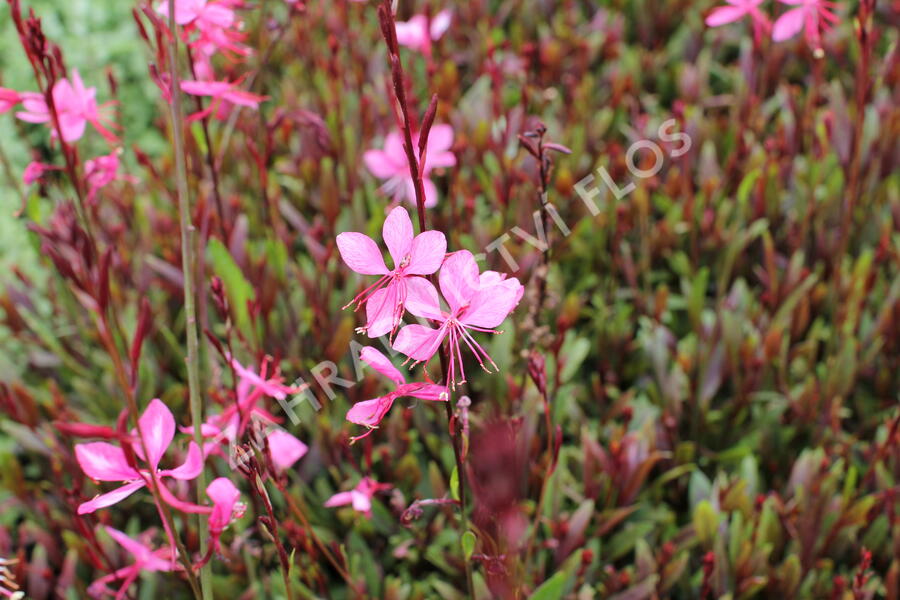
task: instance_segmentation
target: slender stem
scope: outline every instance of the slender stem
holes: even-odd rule
[[[172,101],[170,105],[175,152],[177,191],[182,252],[182,265],[184,284],[184,297],[186,320],[187,355],[185,359],[188,377],[190,408],[195,440],[199,447],[203,446],[201,427],[203,416],[199,377],[197,317],[195,302],[194,277],[194,245],[196,233],[190,218],[190,201],[187,182],[183,125],[184,121],[178,72],[178,30],[175,20],[175,0],[168,0],[169,27],[172,34],[169,39],[169,66]],[[200,581],[203,600],[212,600],[212,583],[210,566],[206,564],[200,570]],[[204,516],[199,516],[200,552],[206,556],[208,541],[208,524]],[[197,483],[198,504],[202,500],[205,488],[205,473],[201,470]]]

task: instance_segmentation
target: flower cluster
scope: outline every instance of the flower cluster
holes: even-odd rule
[[[524,289],[517,279],[494,271],[480,272],[473,255],[465,250],[446,255],[446,239],[440,231],[425,231],[414,237],[409,215],[403,207],[396,207],[387,215],[382,233],[395,267],[388,270],[377,244],[363,233],[347,232],[339,234],[336,241],[343,260],[355,272],[366,275],[380,275],[379,279],[347,305],[366,306],[367,322],[361,330],[374,337],[396,332],[406,311],[437,326],[416,324],[404,326],[396,336],[392,347],[416,362],[428,363],[446,339],[449,343],[448,385],[454,386],[465,381],[462,351],[465,346],[474,354],[480,366],[489,371],[488,364],[496,369],[494,362],[473,336],[471,332],[500,333],[496,329],[521,300]],[[438,272],[440,288],[447,306],[446,311],[441,303],[437,289],[425,276]]]
[[[772,24],[766,15],[759,9],[764,0],[726,0],[726,5],[713,9],[706,18],[706,23],[710,28],[734,22],[749,16],[757,29],[771,33],[772,39],[778,42],[788,40],[802,31],[809,45],[816,51],[821,51],[821,32],[840,21],[834,11],[838,4],[830,0],[778,0],[784,4],[795,7],[785,12]]]

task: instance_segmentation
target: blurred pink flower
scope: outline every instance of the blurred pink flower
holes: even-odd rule
[[[17,104],[21,101],[21,97],[19,93],[14,90],[0,87],[0,114],[7,112],[13,108]]]
[[[785,4],[797,7],[788,10],[775,21],[772,31],[772,36],[775,41],[784,41],[794,36],[802,30],[807,41],[814,50],[821,50],[821,44],[820,31],[828,28],[841,20],[833,11],[838,4],[829,0],[779,0]]]
[[[371,517],[371,499],[380,491],[390,489],[392,485],[379,483],[369,477],[363,477],[354,489],[352,490],[335,494],[326,501],[324,506],[329,507],[333,507],[347,505],[352,505],[353,509],[364,514],[368,517]]]
[[[423,53],[430,54],[431,42],[440,38],[449,28],[452,16],[449,10],[443,10],[430,20],[425,15],[416,15],[406,22],[399,21],[395,23],[398,43]]]
[[[768,24],[768,18],[760,11],[759,7],[765,0],[726,0],[726,5],[714,8],[705,19],[706,24],[711,27],[715,27],[734,22],[748,16],[756,23],[761,24]]]
[[[447,390],[445,386],[422,382],[418,383],[406,383],[405,379],[401,372],[393,366],[389,359],[373,347],[364,347],[360,353],[360,358],[370,366],[383,375],[389,378],[396,386],[392,392],[377,398],[356,403],[348,411],[346,415],[347,420],[356,424],[365,426],[370,429],[364,434],[351,440],[355,441],[367,436],[376,428],[389,410],[395,400],[405,396],[434,401],[446,401],[448,397]]]
[[[76,458],[84,473],[95,481],[120,482],[125,484],[114,491],[99,495],[78,507],[78,514],[87,514],[119,502],[152,482],[150,471],[145,469],[138,470],[130,465],[122,448],[106,442],[92,442],[75,445]],[[149,465],[159,478],[170,477],[181,480],[194,480],[204,468],[201,450],[194,442],[190,442],[186,461],[178,468],[158,470],[158,465],[175,436],[175,421],[169,408],[157,398],[149,403],[138,423],[149,456],[144,456],[143,448],[136,434],[132,433],[132,441],[128,442],[132,451]],[[161,481],[159,491],[165,501],[177,507],[178,501]]]
[[[235,9],[243,5],[242,0],[175,0],[175,23],[185,28],[185,38],[189,41],[191,32],[198,32],[197,38],[190,42],[192,47],[210,56],[218,51],[230,51],[242,56],[249,54],[249,49],[241,44],[245,36],[240,30],[242,24],[235,14]],[[157,12],[168,19],[168,1],[164,0],[157,7]]]
[[[125,175],[119,174],[121,149],[117,149],[109,154],[90,159],[85,162],[85,179],[89,186],[88,199],[93,200],[99,190],[115,180],[122,180],[136,182],[135,178]]]
[[[382,189],[396,200],[405,199],[414,206],[416,202],[414,183],[410,175],[402,134],[396,130],[387,135],[383,150],[372,149],[365,152],[363,158],[368,169],[376,177],[387,180]],[[435,185],[428,177],[432,169],[453,166],[457,163],[455,156],[450,149],[453,143],[453,128],[449,125],[434,125],[430,131],[427,142],[425,163],[422,175],[425,193],[425,207],[434,207],[437,202],[437,191]],[[418,154],[418,133],[412,137],[417,160],[421,158]]]
[[[24,170],[22,178],[25,185],[31,185],[40,179],[47,171],[56,170],[61,170],[61,167],[35,161],[31,161]]]
[[[192,121],[203,118],[213,113],[218,118],[223,118],[228,111],[221,111],[226,103],[257,109],[260,102],[268,98],[240,89],[241,80],[233,82],[221,81],[181,81],[181,87],[184,92],[192,95],[212,97],[212,101],[208,107],[189,116],[187,120]]]
[[[118,140],[106,127],[95,99],[96,87],[86,88],[77,70],[73,70],[71,82],[63,77],[54,84],[52,92],[54,106],[57,114],[63,141],[70,143],[75,142],[83,136],[87,123],[91,123],[107,141],[114,142]],[[51,123],[53,137],[57,136],[56,128],[52,124],[52,116],[43,95],[35,92],[24,92],[21,97],[24,110],[15,114],[21,120],[33,123]]]
[[[440,326],[436,329],[417,324],[405,326],[398,334],[392,347],[416,362],[427,362],[437,351],[446,336],[450,340],[450,362],[447,379],[452,385],[466,381],[462,358],[462,344],[468,347],[484,370],[489,371],[485,362],[497,367],[485,350],[472,337],[470,330],[491,333],[501,333],[495,330],[520,302],[524,289],[516,278],[507,279],[505,275],[490,270],[480,274],[474,256],[465,249],[449,255],[440,270],[439,279],[441,291],[450,309],[449,313],[442,310],[437,290],[427,281],[409,290],[405,308],[413,315],[436,321]]]
[[[117,570],[94,581],[89,587],[89,594],[94,598],[100,598],[104,595],[114,595],[118,599],[126,597],[128,589],[133,582],[137,580],[142,571],[155,572],[160,571],[165,572],[184,569],[180,564],[175,564],[167,558],[172,554],[172,548],[162,548],[152,551],[145,543],[132,539],[122,532],[111,527],[105,526],[107,533],[134,558],[134,562],[130,565]],[[107,588],[107,584],[121,579],[122,583],[117,593]],[[148,531],[141,535],[142,538],[149,538],[152,532]]]
[[[421,276],[435,273],[443,262],[446,251],[446,240],[444,234],[438,231],[425,231],[414,237],[412,224],[406,209],[399,206],[390,211],[383,224],[382,236],[392,258],[394,267],[391,271],[386,266],[380,249],[371,238],[359,232],[345,232],[338,235],[336,241],[342,259],[355,272],[365,275],[382,275],[379,279],[351,301],[346,307],[355,304],[359,307],[366,302],[367,323],[363,330],[371,337],[377,337],[393,331],[399,323],[403,313],[409,287],[425,281]]]
[[[212,540],[211,551],[215,551],[218,547],[221,534],[233,520],[242,517],[246,509],[245,504],[237,502],[241,493],[230,480],[224,477],[220,477],[213,480],[206,488],[207,495],[214,502],[208,520],[210,535]]]

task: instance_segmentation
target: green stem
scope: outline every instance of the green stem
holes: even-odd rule
[[[195,305],[194,272],[194,244],[197,236],[190,217],[190,201],[187,182],[183,125],[184,121],[178,73],[178,29],[174,20],[175,0],[168,0],[169,26],[172,33],[169,39],[169,63],[171,94],[171,111],[175,156],[177,191],[182,252],[182,267],[184,283],[184,297],[186,321],[187,354],[185,360],[187,369],[191,417],[194,428],[194,438],[199,447],[204,446],[200,428],[203,421],[203,411],[200,389],[198,354],[197,314]],[[212,583],[210,567],[208,563],[200,569],[200,581],[203,600],[212,600]],[[199,522],[200,554],[206,556],[208,541],[208,522],[200,515]],[[202,470],[197,480],[197,500],[201,504],[206,484],[205,474]]]

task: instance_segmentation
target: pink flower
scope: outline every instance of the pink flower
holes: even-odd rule
[[[260,102],[268,98],[240,89],[241,80],[233,82],[221,81],[181,81],[181,89],[188,94],[200,96],[212,96],[212,101],[207,108],[189,116],[187,121],[192,121],[203,118],[214,112],[217,118],[223,118],[227,112],[220,111],[227,103],[257,109]]]
[[[369,431],[362,435],[351,439],[355,441],[367,436],[376,428],[389,410],[396,399],[406,396],[433,401],[446,401],[448,396],[446,387],[429,383],[406,383],[405,379],[401,372],[395,368],[388,358],[373,347],[364,347],[360,353],[360,358],[370,366],[396,384],[395,390],[385,395],[374,399],[358,402],[347,411],[346,419],[350,422],[368,427]]]
[[[21,96],[14,90],[0,87],[0,114],[7,112],[13,108],[17,104],[21,101]]]
[[[258,406],[258,402],[263,396],[283,400],[290,394],[298,393],[301,388],[284,385],[282,377],[276,374],[268,375],[269,361],[263,361],[260,374],[240,364],[237,360],[232,358],[231,364],[238,378],[236,387],[237,402],[229,406],[217,415],[211,416],[201,427],[202,436],[212,440],[204,444],[204,456],[217,452],[220,443],[233,444],[244,435],[252,421],[259,421],[267,425],[276,423],[280,420],[263,408]],[[266,432],[266,438],[275,469],[281,471],[288,469],[308,451],[308,447],[301,441],[286,431],[277,429]],[[181,430],[186,433],[193,433],[193,427],[186,427]]]
[[[227,526],[235,519],[242,517],[246,509],[245,504],[237,502],[240,492],[228,478],[220,477],[211,482],[206,489],[208,497],[213,501],[213,506],[209,515],[208,523],[212,542],[210,550],[214,551],[218,548],[221,535]]]
[[[363,159],[370,172],[377,177],[388,180],[381,189],[397,200],[405,199],[414,205],[416,201],[414,184],[409,172],[409,167],[402,134],[396,130],[387,135],[383,150],[369,150],[364,153]],[[454,166],[456,162],[455,156],[450,150],[453,143],[453,128],[448,125],[434,125],[429,134],[426,149],[426,157],[423,172],[426,207],[434,207],[437,202],[437,188],[428,176],[433,169]],[[418,133],[413,138],[414,151],[418,161]]]
[[[399,21],[395,23],[397,40],[399,44],[406,46],[426,54],[430,54],[432,40],[437,40],[448,30],[451,20],[451,13],[447,9],[437,14],[431,21],[425,15],[416,15],[406,22]]]
[[[839,18],[833,11],[837,4],[829,0],[780,0],[782,3],[797,7],[787,11],[776,20],[772,30],[772,36],[775,41],[784,41],[794,36],[802,30],[810,46],[816,50],[821,50],[821,44],[820,31],[838,22]]]
[[[440,267],[446,252],[446,240],[444,234],[438,231],[425,231],[414,237],[412,224],[405,207],[395,207],[385,219],[381,234],[393,260],[394,269],[389,270],[376,243],[366,235],[356,232],[345,232],[338,235],[336,241],[342,259],[353,271],[365,275],[381,275],[379,280],[356,297],[346,306],[366,304],[367,323],[363,330],[371,337],[378,337],[394,330],[400,322],[410,286],[420,285],[427,280],[419,276],[432,274]]]
[[[106,442],[92,442],[75,445],[76,458],[84,473],[95,481],[120,482],[125,484],[115,490],[98,496],[78,506],[78,514],[87,514],[119,502],[151,483],[151,470],[144,469],[138,470],[130,465],[122,448]],[[159,463],[174,438],[175,422],[171,412],[159,399],[153,399],[139,419],[138,425],[149,455],[145,457],[139,438],[132,432],[132,441],[127,442],[134,453],[148,464],[149,468],[156,472],[160,480],[166,476],[181,480],[194,480],[203,469],[203,458],[199,448],[193,441],[189,445],[187,458],[182,465],[174,469],[158,469]],[[177,507],[178,501],[161,481],[159,488],[160,493],[165,501]]]
[[[172,548],[163,548],[152,551],[145,543],[132,539],[122,532],[109,526],[105,527],[108,534],[134,558],[134,562],[128,566],[117,570],[94,581],[90,586],[88,591],[93,598],[101,598],[104,594],[113,595],[118,599],[126,597],[128,588],[140,575],[142,571],[155,572],[161,571],[165,572],[182,569],[181,564],[175,564],[167,558],[172,555]],[[122,583],[117,593],[106,587],[107,583],[121,579]],[[152,533],[148,531],[142,534],[142,538],[149,538]]]
[[[52,92],[54,106],[56,110],[63,141],[71,143],[81,138],[88,122],[105,138],[112,143],[117,139],[105,126],[95,99],[96,87],[86,88],[77,70],[73,70],[71,84],[68,79],[60,79],[54,84]],[[20,95],[24,110],[15,114],[22,121],[34,123],[52,123],[52,116],[43,95],[35,92],[27,92]],[[57,137],[57,130],[53,126],[52,136]]]
[[[191,34],[197,32],[197,37],[191,43],[192,47],[210,56],[217,51],[230,51],[240,56],[249,55],[249,49],[239,43],[246,37],[240,30],[242,24],[236,15],[234,9],[242,6],[241,0],[175,0],[175,23],[184,27],[185,39],[190,39]],[[168,1],[164,0],[157,8],[158,13],[168,18]]]
[[[735,22],[749,15],[755,23],[768,25],[768,18],[760,11],[759,7],[764,0],[725,0],[727,5],[714,8],[705,19],[706,24],[711,27],[715,27],[730,23]]]
[[[112,182],[118,180],[137,181],[132,177],[126,176],[119,173],[120,164],[119,157],[121,153],[121,148],[109,154],[90,159],[85,162],[85,178],[89,186],[88,199],[93,200],[100,189]]]
[[[23,172],[23,181],[25,185],[30,185],[42,178],[47,171],[56,170],[61,170],[61,167],[57,167],[52,165],[35,161],[33,161],[28,164]]]
[[[505,275],[492,271],[480,273],[472,253],[464,250],[450,254],[442,266],[439,277],[441,291],[449,307],[449,313],[442,310],[437,291],[429,282],[411,289],[406,302],[406,309],[414,315],[435,321],[440,325],[436,330],[419,324],[405,326],[398,334],[392,347],[417,362],[427,362],[438,350],[445,337],[450,339],[450,363],[447,378],[452,385],[466,381],[461,352],[463,343],[474,354],[481,367],[487,371],[486,360],[497,370],[496,364],[472,336],[470,331],[501,333],[495,330],[517,305],[525,290],[516,278],[507,279]],[[457,381],[457,370],[462,378]]]
[[[348,505],[352,505],[353,509],[364,514],[368,517],[371,517],[371,499],[380,491],[390,489],[392,485],[379,483],[368,477],[363,477],[354,489],[352,490],[335,494],[326,501],[324,506],[329,507]]]

